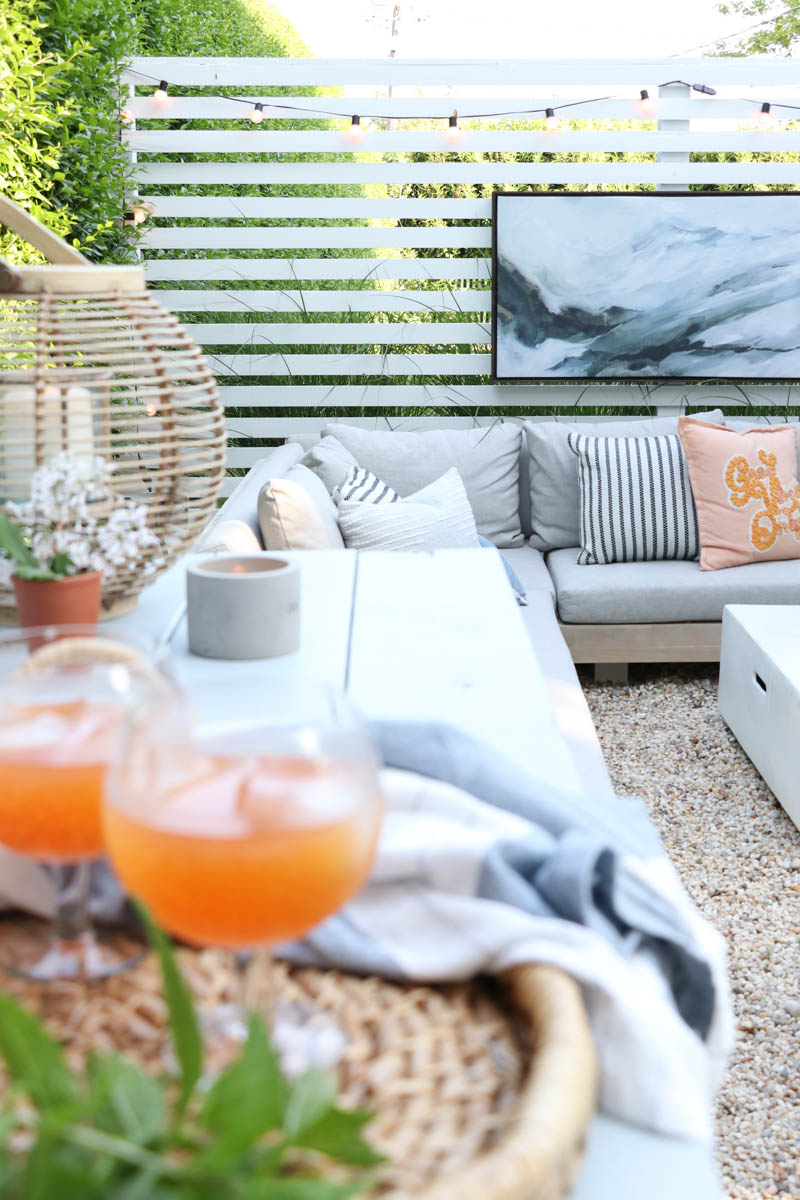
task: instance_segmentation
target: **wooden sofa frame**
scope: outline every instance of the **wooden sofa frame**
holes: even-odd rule
[[[625,681],[628,663],[649,662],[718,662],[720,657],[722,622],[680,622],[675,623],[621,624],[560,624],[560,630],[576,664],[594,664],[596,680]]]

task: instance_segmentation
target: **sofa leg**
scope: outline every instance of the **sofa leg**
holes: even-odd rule
[[[622,663],[594,663],[594,674],[595,682],[602,683],[628,683],[629,663],[620,662]]]

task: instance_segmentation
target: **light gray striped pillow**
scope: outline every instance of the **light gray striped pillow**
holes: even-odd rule
[[[602,437],[569,433],[569,447],[577,456],[581,499],[580,526],[581,547],[578,562],[583,565],[674,559],[690,560],[699,558],[699,539],[696,511],[685,458],[677,434],[642,437]]]
[[[338,505],[343,500],[373,504],[392,503],[397,502],[400,498],[397,492],[372,472],[364,468],[356,466],[351,468],[341,485],[334,490],[333,495],[334,502]]]

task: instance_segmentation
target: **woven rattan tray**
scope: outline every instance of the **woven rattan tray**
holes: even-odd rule
[[[406,1197],[434,1200],[555,1200],[565,1195],[579,1162],[584,1134],[594,1106],[595,1058],[579,989],[570,978],[550,967],[517,967],[499,983],[486,980],[440,987],[402,986],[379,979],[272,964],[268,987],[286,1001],[311,999],[339,1021],[350,1041],[338,1069],[343,1103],[372,1108],[377,1114],[369,1138],[388,1158],[372,1200]],[[161,1070],[165,1036],[165,1012],[156,965],[149,956],[128,972],[99,984],[34,985],[7,976],[3,986],[41,1016],[77,1060],[91,1047],[117,1049]],[[212,951],[180,951],[182,968],[201,1007],[233,999],[234,979],[225,956]],[[0,920],[0,941],[6,954],[24,931],[23,922]]]

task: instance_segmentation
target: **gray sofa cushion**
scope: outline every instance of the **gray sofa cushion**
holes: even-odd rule
[[[580,498],[577,462],[566,441],[571,432],[592,436],[644,436],[677,433],[677,417],[650,418],[632,417],[622,420],[606,422],[525,421],[523,426],[529,456],[531,509],[532,545],[541,550],[546,551],[579,545],[579,528]],[[718,422],[723,420],[721,410],[694,415],[701,419]]]
[[[577,564],[578,548],[568,548],[551,552],[547,557],[547,565],[555,583],[559,617],[563,622],[575,624],[610,624],[694,621],[720,621],[725,604],[800,604],[800,560],[765,562],[709,572],[700,570],[698,563],[680,560],[585,566]]]
[[[353,454],[334,437],[326,436],[308,448],[301,459],[301,463],[316,475],[331,495],[341,486],[351,470],[360,466]]]
[[[372,471],[403,496],[408,496],[438,479],[451,467],[456,467],[463,481],[475,518],[478,532],[502,549],[523,545],[519,513],[519,461],[522,438],[520,425],[508,422],[499,422],[492,426],[461,430],[435,430],[420,432],[368,430],[353,426],[328,424],[322,432],[337,439],[350,452],[360,465]]]
[[[529,544],[521,547],[502,550],[502,555],[514,571],[529,598],[532,592],[541,591],[547,594],[555,605],[555,586],[546,565],[544,555]]]
[[[594,797],[613,795],[613,789],[590,711],[568,648],[558,628],[550,597],[542,590],[531,590],[528,594],[528,606],[520,610],[549,689],[556,724],[566,740],[585,793]],[[525,550],[515,550],[507,553],[521,555]]]

